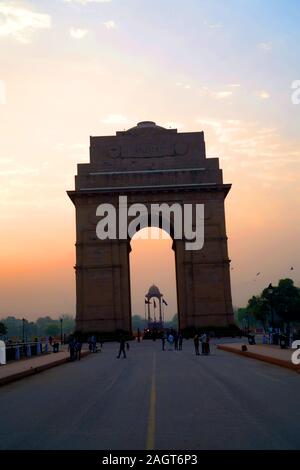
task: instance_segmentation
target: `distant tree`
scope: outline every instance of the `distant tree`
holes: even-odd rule
[[[60,326],[59,322],[51,322],[46,326],[45,331],[44,329],[46,335],[51,336],[56,336],[60,334]]]
[[[63,329],[63,333],[68,334],[70,334],[74,332],[75,328],[75,321],[73,317],[69,315],[65,314],[64,314],[59,318],[62,318],[63,322],[62,325]]]
[[[257,322],[259,322],[263,327],[266,332],[266,330],[269,316],[270,312],[270,308],[266,299],[261,296],[253,296],[251,297],[253,298],[249,299],[247,307],[246,306],[247,313],[255,318]]]
[[[249,300],[246,309],[247,313],[253,316],[256,320],[262,324],[265,330],[270,321],[272,316],[272,311],[281,322],[286,324],[289,330],[290,323],[295,322],[300,322],[300,289],[294,285],[294,281],[288,278],[286,279],[281,279],[277,286],[272,286],[272,292],[270,292],[270,287],[264,288],[260,295],[254,296]],[[245,313],[243,309],[241,309],[241,317]]]
[[[22,320],[14,317],[15,316],[9,316],[1,320],[5,325],[7,329],[7,335],[10,337],[21,337],[22,335]]]
[[[281,279],[275,289],[273,297],[274,299],[274,307],[277,314],[284,322],[300,322],[300,289],[295,286],[293,280],[288,278],[286,279]]]
[[[0,336],[3,336],[7,334],[7,329],[6,325],[2,322],[0,322]]]
[[[132,329],[135,330],[139,329],[142,330],[145,328],[145,320],[139,315],[136,314],[132,316]]]
[[[178,313],[174,314],[171,320],[168,320],[164,322],[166,328],[172,328],[177,329],[178,327],[178,314],[176,314]]]

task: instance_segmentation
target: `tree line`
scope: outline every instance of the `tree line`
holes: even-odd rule
[[[41,317],[34,321],[29,321],[14,317],[15,316],[8,316],[0,320],[0,336],[5,336],[9,339],[16,339],[23,340],[23,335],[28,341],[36,337],[49,336],[59,336],[61,332],[61,325],[62,327],[63,334],[69,334],[73,332],[75,328],[75,321],[73,317],[69,315],[63,315],[60,317],[62,320],[62,326],[60,319],[54,319],[49,316]]]
[[[239,308],[236,313],[236,319],[241,328],[254,328],[260,326],[266,331],[269,327],[279,327],[288,329],[293,325],[300,328],[300,288],[296,287],[292,279],[287,278],[279,280],[277,287],[270,285],[264,288],[260,294],[253,296],[249,299],[246,308]]]

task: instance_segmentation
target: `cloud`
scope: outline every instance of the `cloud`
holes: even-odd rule
[[[83,39],[81,38],[85,37],[88,32],[88,30],[79,28],[72,27],[69,31],[71,37],[75,39]]]
[[[208,27],[210,29],[219,29],[223,27],[222,23],[221,22],[211,23],[206,20],[204,20],[204,25]]]
[[[103,26],[104,25],[106,29],[117,29],[117,25],[116,24],[113,20],[108,20],[110,21],[103,22]]]
[[[262,99],[266,99],[270,98],[270,94],[266,91],[264,90],[262,90],[256,93],[256,95]]]
[[[252,167],[254,171],[262,171],[267,175],[271,173],[278,174],[278,168],[283,178],[289,178],[291,171],[299,177],[300,167],[300,157],[299,142],[295,142],[287,140],[280,136],[277,129],[272,127],[264,127],[260,122],[254,121],[244,121],[236,119],[217,119],[205,118],[195,121],[199,124],[203,125],[207,138],[213,142],[213,150],[215,154],[220,154],[223,160],[231,160],[234,164],[235,169]]]
[[[258,44],[258,48],[263,51],[266,52],[270,51],[272,48],[272,43],[270,42],[262,42]]]
[[[125,124],[129,122],[130,122],[129,118],[121,114],[108,114],[105,118],[101,119],[101,123],[108,124]]]
[[[18,41],[24,43],[31,43],[31,37],[34,31],[40,29],[49,29],[51,26],[51,17],[47,14],[37,13],[27,8],[18,6],[6,1],[0,3],[0,37],[12,37]]]
[[[90,3],[108,3],[112,1],[110,0],[63,0],[64,3],[73,3],[82,5],[86,5]]]
[[[214,23],[208,24],[208,27],[211,29],[218,29],[222,28],[222,23],[218,22],[220,23]]]
[[[176,82],[176,86],[184,89],[187,90],[191,89],[191,87],[189,83]]]
[[[209,89],[209,87],[205,86],[201,86],[200,90],[199,91],[201,95],[220,100],[221,99],[225,99],[230,98],[233,94],[233,90],[223,89],[222,91],[222,89],[218,91]],[[240,87],[240,84],[236,83],[233,84],[227,85],[226,86],[227,88],[236,89]]]
[[[224,99],[228,98],[232,95],[232,91],[220,91],[218,92],[212,92],[212,96],[216,98],[217,99]]]
[[[37,175],[39,174],[39,170],[36,168],[30,169],[32,168],[12,168],[14,169],[0,170],[0,177],[3,176],[15,176],[19,175],[24,176],[33,175]]]

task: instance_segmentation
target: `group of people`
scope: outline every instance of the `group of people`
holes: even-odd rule
[[[174,330],[170,330],[163,333],[161,338],[162,340],[162,351],[166,351],[166,343],[167,341],[170,350],[182,351],[183,337],[181,333]],[[196,334],[193,339],[195,351],[195,355],[200,355],[200,343],[201,345],[201,352],[204,356],[210,354],[210,336],[206,333],[201,334]],[[69,342],[68,350],[70,354],[70,360],[73,361],[82,359],[81,358],[82,341],[78,338],[72,337]],[[119,338],[119,351],[117,357],[120,358],[123,354],[123,358],[126,358],[126,350],[129,351],[129,344],[126,340],[125,336],[121,335]],[[95,335],[88,338],[89,352],[97,352],[97,339]]]
[[[95,353],[97,352],[97,340],[96,336],[92,335],[94,336],[89,337],[88,339],[88,343],[89,351]]]
[[[201,351],[203,355],[207,355],[210,354],[210,339],[209,334],[205,333],[201,334],[203,335],[196,334],[194,337],[193,342],[194,340],[195,353],[196,355],[200,355],[199,348],[201,342]]]
[[[70,354],[70,361],[80,360],[81,359],[81,355],[82,343],[80,339],[77,339],[74,337],[70,339],[68,347],[68,350]]]
[[[169,346],[169,350],[172,350],[174,344],[174,350],[182,350],[183,338],[182,334],[173,330],[168,333],[163,332],[162,339],[162,350],[165,351],[165,347],[166,341],[168,342]]]

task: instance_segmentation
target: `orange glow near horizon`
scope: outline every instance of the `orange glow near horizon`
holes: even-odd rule
[[[151,285],[155,284],[163,295],[169,306],[164,306],[165,319],[169,321],[177,311],[177,295],[176,282],[175,259],[175,254],[172,248],[173,241],[169,235],[161,230],[157,229],[149,229],[146,228],[139,231],[133,238],[131,242],[130,265],[131,292],[132,306],[132,314],[138,314],[144,317],[144,298]],[[151,238],[151,230],[156,234],[157,239]],[[150,237],[146,239],[137,238],[142,235]]]

